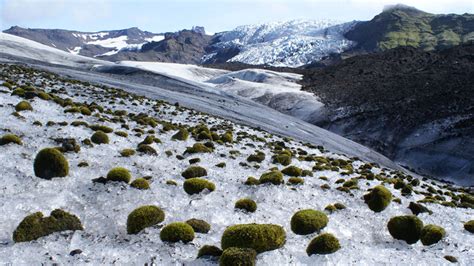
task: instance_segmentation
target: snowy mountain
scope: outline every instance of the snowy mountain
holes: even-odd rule
[[[221,84],[234,80],[266,84],[291,82],[296,76],[254,71],[236,73],[192,67],[151,65],[129,66],[91,59],[80,67],[82,57],[51,48],[16,37],[13,43],[2,34],[0,38],[0,96],[0,155],[2,178],[0,207],[0,263],[17,265],[46,264],[95,264],[230,265],[238,258],[250,265],[295,265],[376,264],[437,265],[457,261],[462,265],[474,264],[473,235],[474,197],[470,189],[423,178],[408,172],[376,152],[329,132],[246,99],[202,84],[206,81]],[[69,57],[74,64],[64,65]],[[91,60],[98,65],[89,69]]]
[[[231,57],[226,61],[233,62],[240,62],[250,64],[266,64],[276,66],[285,66],[296,67],[316,61],[332,53],[339,53],[350,47],[352,43],[343,37],[344,33],[353,26],[356,22],[342,23],[330,20],[294,20],[288,21],[253,25],[240,26],[233,30],[215,35],[218,41],[209,48],[215,52],[206,55],[204,62],[215,62],[222,52],[233,48],[239,51],[236,55]]]

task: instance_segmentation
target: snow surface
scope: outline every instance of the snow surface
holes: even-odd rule
[[[345,23],[341,24],[337,21],[331,20],[293,20],[253,25],[240,26],[233,30],[218,34],[221,41],[214,45],[220,48],[232,46],[238,46],[242,51],[237,55],[229,60],[251,64],[267,64],[277,66],[288,66],[295,67],[310,63],[330,54],[341,52],[352,44],[349,40],[345,39],[343,35],[348,29],[354,25],[354,22]],[[203,60],[210,58],[213,54],[204,56]]]
[[[169,140],[174,132],[156,134],[164,143],[151,145],[159,151],[159,156],[137,155],[127,158],[119,157],[118,153],[122,148],[134,148],[144,138],[131,135],[125,139],[109,133],[110,144],[91,147],[82,145],[80,153],[65,153],[70,165],[70,173],[67,177],[44,180],[34,176],[32,164],[35,154],[42,148],[57,145],[50,138],[59,137],[88,138],[93,132],[86,127],[34,126],[33,122],[84,120],[90,124],[104,124],[121,131],[120,124],[100,122],[97,117],[66,113],[55,103],[38,99],[31,100],[34,111],[21,112],[23,120],[10,115],[21,98],[0,92],[0,115],[2,119],[1,136],[8,131],[22,137],[24,146],[12,145],[0,146],[2,181],[0,188],[0,236],[0,263],[17,265],[46,264],[135,264],[154,263],[158,265],[214,265],[215,261],[196,259],[198,249],[205,244],[220,246],[220,238],[226,226],[243,223],[275,223],[283,226],[287,233],[287,240],[283,248],[257,255],[257,265],[373,265],[378,264],[409,265],[435,265],[448,264],[442,256],[451,255],[457,257],[461,265],[474,265],[474,237],[462,228],[462,223],[474,217],[473,209],[451,208],[433,204],[425,204],[433,211],[433,215],[423,214],[418,215],[424,222],[443,226],[448,234],[440,243],[427,247],[418,243],[411,245],[392,239],[386,228],[389,217],[411,213],[406,207],[410,201],[421,199],[423,195],[415,195],[405,198],[396,189],[391,191],[402,200],[402,204],[392,203],[384,212],[376,213],[369,210],[361,198],[366,189],[380,183],[376,180],[359,182],[360,190],[353,190],[354,196],[335,190],[335,181],[340,178],[349,178],[357,175],[342,176],[337,172],[329,171],[315,172],[315,177],[306,177],[304,185],[292,188],[288,185],[248,187],[241,184],[249,176],[257,176],[274,166],[269,158],[272,154],[266,146],[262,148],[267,157],[259,169],[238,165],[255,150],[247,145],[264,145],[247,139],[229,146],[217,145],[214,153],[188,156],[181,161],[163,154],[167,149],[179,154],[196,141],[190,139],[183,142]],[[110,103],[107,94],[101,88],[60,82],[44,83],[40,75],[31,80],[11,76],[14,81],[29,81],[37,86],[45,85],[46,90],[65,88],[68,95],[58,94],[62,97],[72,97],[75,102],[96,102],[113,110],[125,110],[136,113],[144,113],[177,123],[194,124],[204,121],[209,125],[231,122],[187,110],[181,112],[171,105],[161,105],[159,114],[153,110],[154,101],[146,100],[142,102],[125,98],[124,104]],[[134,208],[146,204],[154,204],[163,208],[167,216],[163,224],[195,218],[204,219],[212,225],[210,234],[197,234],[192,243],[166,244],[159,239],[160,227],[148,228],[136,235],[126,235],[126,217]],[[329,214],[329,225],[322,231],[332,233],[338,237],[342,248],[334,254],[307,256],[304,249],[316,234],[301,236],[291,232],[289,221],[295,211],[306,208],[323,209],[326,205],[341,202],[349,208]],[[13,243],[11,237],[16,226],[27,215],[40,210],[47,215],[55,208],[61,208],[78,216],[84,225],[85,231],[56,233],[27,243]],[[208,179],[217,185],[216,191],[193,196],[187,195],[182,188],[183,179],[179,173],[188,166],[188,158],[201,157],[200,165],[208,169]],[[134,178],[149,175],[153,176],[150,190],[140,191],[121,184],[93,184],[90,179],[106,175],[107,171],[116,166],[128,167]],[[248,196],[257,202],[258,210],[250,215],[233,209],[235,200]],[[284,141],[292,148],[301,148],[312,154],[346,159],[346,157],[329,152],[321,152],[293,141]],[[267,133],[232,123],[235,132],[242,131],[272,140],[283,140],[276,136],[269,137]],[[314,163],[293,160],[292,164],[309,170]],[[80,248],[84,253],[70,257],[69,251]],[[231,150],[239,150],[241,154],[232,159],[228,155]],[[168,186],[164,183],[170,179],[177,180],[178,186]],[[86,160],[90,166],[81,169],[76,164]],[[213,166],[223,160],[228,165],[223,169]],[[331,184],[332,190],[321,190],[320,185]],[[131,129],[137,126],[133,121],[127,121]],[[356,168],[364,162],[356,161],[352,164]],[[328,176],[329,182],[321,180],[320,176]],[[382,169],[374,168],[373,173],[380,173]]]

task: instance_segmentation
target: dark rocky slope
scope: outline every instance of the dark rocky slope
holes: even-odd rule
[[[363,144],[373,148],[387,156],[421,172],[442,178],[449,178],[463,184],[474,185],[474,44],[468,44],[436,52],[426,52],[410,47],[401,47],[379,53],[355,56],[329,67],[309,70],[303,81],[305,90],[310,91],[321,97],[326,106],[326,118],[311,122]]]

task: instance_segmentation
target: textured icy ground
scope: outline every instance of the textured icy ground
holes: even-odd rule
[[[293,20],[253,25],[240,26],[233,30],[219,34],[219,42],[214,45],[220,48],[236,46],[241,50],[238,54],[229,60],[251,64],[267,64],[277,66],[290,66],[295,67],[310,63],[330,54],[340,52],[349,47],[352,43],[342,35],[355,23],[351,22],[340,24],[336,21],[328,20]],[[212,57],[211,54],[206,57]]]
[[[444,255],[453,255],[464,265],[472,265],[474,261],[474,237],[462,228],[462,223],[473,218],[474,211],[470,209],[459,209],[427,204],[434,214],[418,216],[425,222],[443,226],[447,232],[446,238],[436,245],[425,247],[419,242],[413,246],[393,239],[386,230],[386,223],[391,216],[411,213],[406,207],[410,201],[421,199],[418,195],[407,198],[400,196],[399,191],[391,189],[403,204],[392,203],[384,212],[376,214],[369,210],[361,198],[367,188],[376,185],[379,181],[359,181],[360,190],[353,190],[354,197],[334,189],[336,180],[341,177],[339,173],[329,171],[315,172],[313,177],[305,177],[305,184],[292,191],[287,185],[248,187],[241,184],[249,176],[258,176],[273,165],[269,159],[271,153],[265,148],[266,158],[259,170],[238,165],[255,150],[246,146],[247,140],[229,147],[218,145],[214,153],[189,156],[202,158],[200,164],[208,169],[209,179],[218,186],[215,192],[190,197],[182,189],[181,171],[188,166],[187,160],[180,161],[164,154],[165,149],[180,153],[195,142],[191,139],[185,142],[169,141],[173,132],[156,134],[164,143],[152,145],[159,151],[158,157],[137,155],[130,158],[118,157],[119,150],[136,146],[143,138],[132,136],[125,139],[110,133],[111,143],[90,148],[83,146],[78,154],[71,153],[65,154],[71,165],[69,176],[48,181],[36,178],[33,173],[32,162],[39,149],[56,145],[50,137],[73,137],[79,139],[90,137],[92,130],[81,127],[38,127],[31,124],[37,120],[44,124],[48,121],[71,121],[79,119],[80,115],[64,113],[62,108],[53,103],[37,99],[32,102],[34,111],[21,112],[25,119],[20,120],[11,115],[20,98],[0,93],[1,136],[8,129],[22,137],[25,146],[8,145],[1,147],[0,155],[2,178],[0,192],[0,263],[18,265],[47,263],[78,264],[140,264],[153,262],[157,265],[208,265],[216,262],[195,259],[198,248],[205,244],[219,245],[222,233],[226,226],[239,223],[273,223],[283,225],[287,232],[287,242],[283,248],[258,255],[257,265],[325,265],[344,264],[368,265],[381,264],[406,265],[432,265],[447,264]],[[165,244],[159,238],[159,228],[149,228],[137,235],[127,236],[125,226],[127,214],[139,205],[155,204],[163,208],[166,214],[165,224],[195,217],[208,221],[213,226],[209,234],[200,234],[189,244]],[[299,209],[308,208],[323,209],[327,204],[341,202],[349,208],[329,215],[329,223],[323,232],[331,232],[339,238],[342,248],[334,254],[308,257],[305,252],[306,246],[314,235],[300,236],[291,233],[289,222],[292,214]],[[12,232],[24,216],[37,211],[47,213],[56,208],[62,208],[77,215],[86,227],[84,231],[57,233],[32,242],[15,244],[11,241]],[[105,175],[114,166],[126,166],[134,177],[153,175],[150,191],[141,191],[117,184],[93,184],[90,179]],[[173,116],[174,107],[165,105],[166,114],[156,115],[161,119],[185,123],[195,123],[202,117],[210,125],[224,120],[203,115],[191,115],[187,111]],[[250,197],[258,203],[257,213],[245,214],[234,210],[233,203],[241,197]],[[74,101],[95,101],[104,105],[79,85],[66,85],[69,96],[76,94]],[[126,99],[125,105],[113,104],[106,106],[114,110],[121,109],[153,115],[150,105],[133,105]],[[268,134],[235,124],[234,131],[240,130],[260,136]],[[289,147],[299,147],[317,155],[321,154],[320,150],[308,148],[292,141]],[[234,159],[219,157],[221,153],[228,154],[232,150],[240,150],[241,154]],[[313,163],[293,160],[293,164],[310,170]],[[81,118],[90,124],[97,123],[99,119],[93,116]],[[179,185],[175,187],[163,184],[169,179],[177,180]],[[70,256],[69,252],[75,249],[84,250],[80,255]],[[325,191],[319,187],[327,182],[333,189]],[[78,168],[77,163],[87,161],[90,167]],[[226,161],[226,168],[218,168],[213,165]],[[346,158],[327,152],[324,156]],[[321,176],[328,176],[329,182],[317,179]],[[115,129],[119,128],[117,124],[105,123]],[[362,162],[356,161],[354,165],[356,169]],[[281,140],[278,136],[267,139]],[[131,129],[136,125],[130,121]],[[381,169],[373,169],[377,174]]]

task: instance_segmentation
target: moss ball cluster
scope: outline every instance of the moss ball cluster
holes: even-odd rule
[[[237,266],[235,265],[244,266],[254,266],[257,254],[256,251],[250,248],[246,248],[230,247],[232,248],[225,249],[222,253],[219,260],[219,265],[222,266]]]
[[[128,215],[127,222],[127,230],[128,234],[137,234],[145,228],[153,226],[162,222],[165,218],[165,214],[159,207],[152,205],[145,205],[147,206],[142,206],[134,210]]]
[[[304,209],[306,210],[301,210],[295,213],[292,217],[290,222],[292,231],[296,234],[303,235],[311,234],[315,232],[319,231],[324,228],[328,224],[329,220],[325,213],[317,210],[309,209]]]
[[[389,221],[387,225],[389,232],[393,238],[406,241],[409,244],[413,244],[417,242],[420,238],[423,227],[423,223],[417,216],[411,215],[407,215],[403,216],[398,216],[392,217]]]
[[[22,220],[16,229],[13,233],[13,240],[16,242],[26,242],[38,239],[39,238],[57,232],[65,231],[69,230],[73,231],[78,230],[83,230],[82,225],[78,217],[74,215],[59,209],[54,209],[51,213],[49,217],[43,217],[43,215],[40,211],[27,216]]]
[[[280,248],[286,243],[286,233],[282,226],[271,224],[240,224],[227,227],[222,236],[221,241],[222,248],[224,251],[228,248],[233,247],[246,248],[250,248],[259,253]]]
[[[274,185],[279,185],[284,183],[283,175],[280,171],[276,170],[273,171],[265,173],[260,176],[259,183],[262,184],[270,183]]]
[[[54,148],[45,148],[40,151],[36,156],[34,163],[34,171],[36,176],[45,179],[51,179],[54,177],[64,177],[68,175],[69,171],[69,164],[67,160],[60,151]]]
[[[199,178],[191,178],[187,180],[183,183],[183,187],[186,193],[191,194],[189,195],[197,194],[201,193],[203,190],[207,189],[212,192],[216,189],[215,184],[205,179]]]
[[[22,141],[21,140],[17,135],[11,134],[4,134],[0,139],[0,146],[6,145],[11,143],[19,145],[22,145]]]
[[[130,185],[130,186],[137,189],[144,190],[150,189],[149,181],[143,178],[136,178]]]
[[[243,210],[247,212],[255,212],[257,209],[257,205],[255,201],[251,199],[247,198],[243,198],[236,201],[235,205],[235,209],[238,209]]]
[[[368,194],[364,195],[364,200],[366,204],[368,204],[369,208],[375,212],[380,212],[387,208],[387,207],[390,203],[392,199],[392,195],[390,191],[390,190],[381,185],[377,185],[379,186],[374,187]]]
[[[187,223],[179,222],[175,222],[169,224],[162,228],[162,229],[160,233],[160,239],[165,242],[171,242],[173,243],[181,241],[185,243],[191,242],[194,238],[195,237],[193,228],[188,224]]]
[[[131,175],[129,171],[125,168],[121,167],[115,167],[108,172],[107,177],[108,181],[112,181],[129,183],[131,179]]]
[[[207,176],[207,170],[204,168],[200,166],[190,166],[184,171],[183,171],[181,175],[186,179],[192,178],[199,177]]]
[[[109,143],[109,139],[108,135],[104,132],[99,130],[100,131],[96,131],[91,137],[91,141],[96,144],[107,144]]]
[[[338,239],[333,235],[329,233],[324,233],[320,235],[311,240],[306,250],[306,251],[309,257],[310,256],[314,254],[330,254],[335,252],[340,249],[340,244]]]
[[[440,241],[446,234],[445,230],[441,227],[436,225],[429,224],[429,225],[424,226],[421,232],[420,239],[423,245],[432,245]]]
[[[210,224],[203,220],[193,218],[186,221],[186,223],[190,225],[196,233],[201,233],[206,234],[210,231],[211,227]]]

